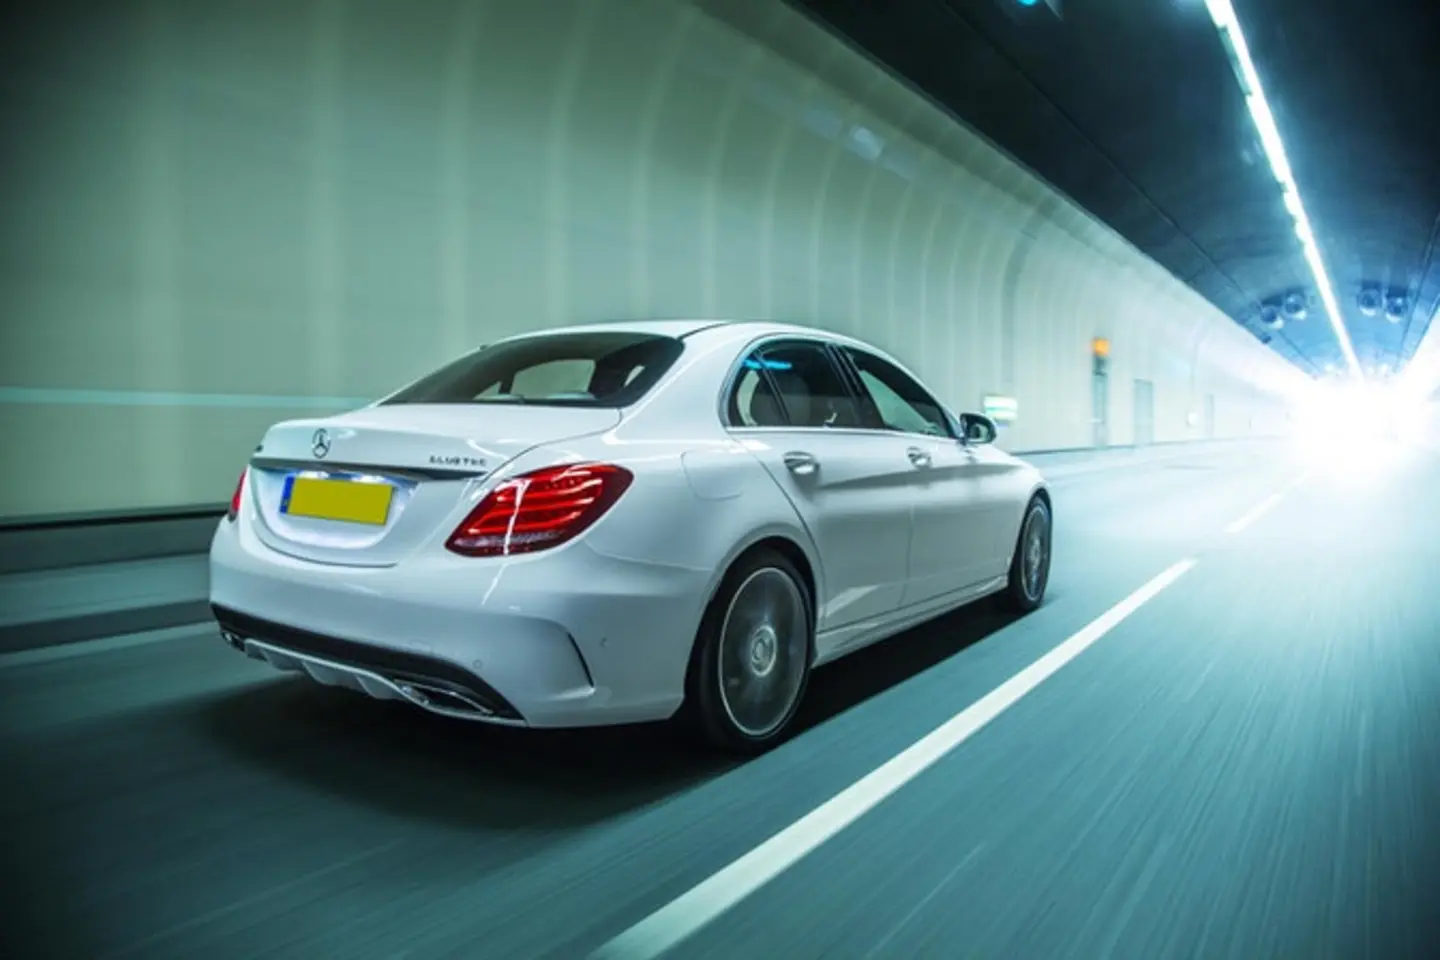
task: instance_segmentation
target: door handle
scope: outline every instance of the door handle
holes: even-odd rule
[[[785,466],[793,473],[798,476],[811,476],[818,470],[819,462],[812,454],[801,451],[792,451],[784,454],[783,459]]]
[[[916,447],[912,447],[907,450],[907,455],[912,465],[918,468],[927,468],[931,466],[932,462],[930,454],[921,448]]]

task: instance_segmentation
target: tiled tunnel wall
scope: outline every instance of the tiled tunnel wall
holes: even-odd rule
[[[0,265],[7,316],[0,353],[0,426],[6,443],[0,517],[222,502],[265,426],[280,419],[359,405],[478,343],[516,332],[585,320],[661,316],[777,318],[812,323],[869,338],[900,356],[958,409],[978,409],[987,393],[1017,397],[1019,415],[1001,440],[1011,450],[1081,447],[1092,443],[1091,338],[1111,341],[1109,442],[1132,442],[1134,380],[1153,382],[1155,440],[1203,437],[1205,397],[1213,394],[1217,437],[1277,430],[1296,373],[1168,273],[868,60],[782,4],[718,0],[491,0],[483,2],[126,1],[37,5],[6,32],[9,92],[0,108],[6,147]]]

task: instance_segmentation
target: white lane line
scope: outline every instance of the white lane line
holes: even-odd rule
[[[212,620],[162,629],[56,645],[0,655],[0,670],[17,667],[47,663],[195,636],[199,632],[218,629]]]
[[[1223,531],[1227,534],[1235,534],[1243,531],[1272,509],[1282,500],[1308,479],[1308,473],[1298,478],[1281,490],[1268,497],[1250,511],[1228,525]]]
[[[1235,534],[1244,530],[1276,505],[1284,496],[1284,492],[1276,492],[1268,497],[1254,508],[1236,520],[1231,522],[1225,529],[1225,534]]]
[[[591,953],[592,960],[653,960],[678,945],[824,843],[977,732],[1190,570],[1198,562],[1193,557],[1174,564],[1004,683],[899,754],[794,823]]]

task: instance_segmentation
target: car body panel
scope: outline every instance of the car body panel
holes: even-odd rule
[[[794,508],[818,558],[826,580],[826,592],[817,599],[817,645],[825,652],[824,636],[832,630],[887,615],[899,607],[906,584],[909,561],[914,469],[905,457],[905,443],[899,438],[856,431],[767,429],[735,431]],[[803,457],[814,469],[800,475],[787,465],[788,458]]]
[[[910,588],[905,603],[926,601],[1005,574],[1020,520],[1017,512],[1028,499],[1035,479],[1026,465],[992,446],[971,445],[939,438],[930,442],[931,465],[924,475],[931,495],[918,502],[917,511]]]

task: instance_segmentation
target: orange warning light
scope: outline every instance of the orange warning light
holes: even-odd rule
[[[1094,355],[1098,357],[1108,357],[1110,352],[1110,343],[1108,339],[1097,337],[1092,340],[1092,346]]]

